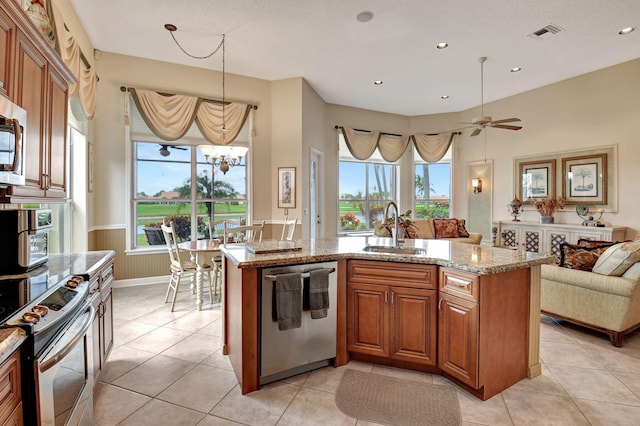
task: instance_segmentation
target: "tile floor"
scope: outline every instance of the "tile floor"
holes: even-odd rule
[[[353,362],[342,368],[328,367],[271,384],[256,392],[242,397],[227,358],[221,354],[221,306],[205,304],[201,312],[195,311],[193,297],[188,292],[179,294],[175,312],[169,313],[169,304],[163,304],[165,284],[114,289],[115,345],[94,397],[95,425],[102,425],[373,425],[344,415],[335,406],[334,393],[346,368],[355,368],[380,374],[397,376],[452,386],[457,390],[464,425],[640,425],[640,333],[630,336],[623,348],[614,348],[605,336],[544,317],[541,321],[541,359],[543,363],[543,375],[532,380],[525,379],[490,400],[482,402],[441,377]]]

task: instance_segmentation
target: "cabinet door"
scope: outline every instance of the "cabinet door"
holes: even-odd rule
[[[530,230],[522,229],[521,231],[523,235],[522,239],[524,244],[520,246],[526,251],[539,253],[541,252],[542,244],[542,231],[538,230]]]
[[[348,284],[348,298],[347,302],[348,316],[348,351],[378,356],[389,357],[389,335],[388,310],[389,290],[387,286],[360,284]]]
[[[439,314],[438,364],[442,371],[467,384],[478,389],[478,326],[479,312],[477,303],[440,293]]]
[[[103,294],[102,306],[101,325],[101,350],[102,348],[101,358],[104,365],[113,346],[113,308],[112,289],[109,288],[105,298]]]
[[[11,99],[13,94],[12,90],[13,54],[16,27],[12,20],[4,11],[0,9],[0,94],[1,94]]]
[[[102,366],[101,359],[100,336],[100,324],[101,320],[100,315],[100,305],[98,305],[95,312],[91,330],[92,339],[91,343],[92,347],[92,360],[94,377],[95,381],[94,383],[97,384],[99,379],[98,379]]]
[[[67,88],[66,84],[60,75],[51,68],[49,70],[48,93],[48,119],[47,128],[48,132],[46,142],[47,152],[45,182],[47,192],[46,198],[66,198],[66,142],[67,120]]]
[[[18,84],[15,102],[27,111],[27,124],[25,132],[24,160],[25,164],[25,185],[12,187],[14,195],[34,196],[43,197],[45,193],[42,176],[45,172],[44,163],[44,148],[43,144],[45,124],[44,116],[45,106],[45,94],[47,78],[47,63],[45,59],[22,33],[18,32],[17,53],[17,78]]]
[[[390,323],[391,329],[390,333],[391,341],[391,357],[400,360],[430,365],[436,365],[436,305],[437,293],[433,290],[426,290],[391,287],[391,316]]]

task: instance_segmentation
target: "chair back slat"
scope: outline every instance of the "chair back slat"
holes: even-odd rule
[[[170,221],[168,225],[161,224],[161,228],[164,236],[168,251],[170,259],[171,265],[175,268],[177,268],[180,272],[184,272],[182,261],[180,255],[174,226],[173,221]]]
[[[224,220],[210,221],[208,222],[209,230],[209,235],[210,239],[221,238],[223,243],[225,238],[226,233],[224,227],[226,223],[229,227],[233,227],[242,225],[242,220],[236,220],[222,219]]]
[[[264,226],[265,221],[262,221],[260,225],[247,225],[228,227],[226,223],[224,226],[225,242],[226,244],[229,234],[232,234],[234,238],[234,242],[247,242],[258,241],[262,241],[262,237]]]
[[[297,218],[289,220],[288,217],[285,217],[280,240],[283,241],[292,241],[297,223]]]

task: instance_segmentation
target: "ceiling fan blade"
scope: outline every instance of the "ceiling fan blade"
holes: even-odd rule
[[[522,121],[518,118],[509,118],[505,119],[497,120],[493,121],[494,124],[498,124],[512,122],[517,122]]]
[[[187,148],[179,146],[171,145],[170,146],[171,148],[176,149],[183,150],[187,150]]]
[[[482,129],[478,127],[479,128],[477,128],[472,132],[470,136],[475,136],[479,135]]]
[[[493,125],[490,127],[497,128],[512,130],[518,130],[522,129],[522,126],[503,125],[497,124],[499,125]]]

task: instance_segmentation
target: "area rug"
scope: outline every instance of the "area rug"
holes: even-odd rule
[[[455,390],[445,385],[437,385],[402,379],[348,369],[345,373],[335,395],[335,401],[338,408],[347,415],[359,419],[390,425],[405,426],[420,425],[457,426],[461,424],[461,417],[459,403]]]

